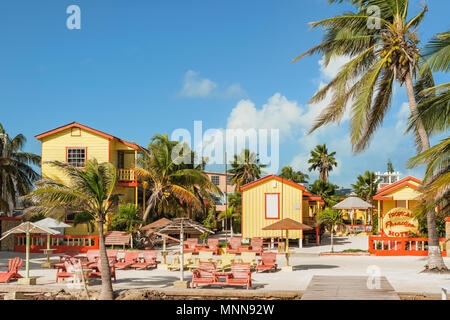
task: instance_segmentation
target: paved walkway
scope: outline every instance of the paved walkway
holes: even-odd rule
[[[304,300],[400,300],[399,296],[386,278],[387,277],[381,277],[373,279],[367,276],[313,276],[313,277],[301,299]]]

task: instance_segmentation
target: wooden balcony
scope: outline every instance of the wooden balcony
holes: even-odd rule
[[[136,186],[137,184],[137,182],[134,168],[124,168],[122,169],[118,169],[118,179],[119,185],[128,186]]]

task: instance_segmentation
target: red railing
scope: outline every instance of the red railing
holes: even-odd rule
[[[401,237],[373,236],[369,236],[369,252],[378,256],[428,256],[428,238],[410,237]],[[439,246],[441,250],[442,256],[446,256],[446,238],[439,238]]]
[[[99,249],[98,235],[88,236],[66,235],[51,235],[50,240],[50,249],[56,249],[53,253],[62,253],[70,249],[77,249],[81,252],[86,252],[91,249]],[[30,235],[30,253],[42,253],[42,249],[47,249],[47,235]],[[26,235],[20,234],[15,236],[15,242],[14,251],[19,252],[26,252]]]

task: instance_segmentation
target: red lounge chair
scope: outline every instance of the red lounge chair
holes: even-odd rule
[[[1,272],[0,275],[0,282],[7,283],[13,279],[23,278],[22,277],[18,272],[20,267],[22,267],[23,260],[18,257],[14,257],[16,258],[10,259],[8,265],[4,265],[0,266],[1,267],[8,268],[8,272]]]
[[[101,270],[101,266],[98,264],[93,267],[97,270],[89,273],[89,278],[100,278],[100,280],[102,275]],[[113,263],[113,261],[109,260],[110,264],[110,268],[111,278],[112,279],[115,281],[116,281],[116,277],[115,266]]]
[[[248,251],[252,252],[256,252],[257,255],[261,255],[263,252],[264,251],[263,246],[263,239],[261,238],[251,238],[251,241],[250,246],[248,249]]]
[[[119,269],[126,269],[130,267],[132,265],[136,263],[137,263],[138,257],[138,256],[140,252],[136,251],[126,251],[125,254],[124,258],[120,259],[120,261],[114,264],[115,267]]]
[[[260,270],[265,271],[263,270],[267,270],[271,273],[272,269],[277,270],[276,257],[277,253],[273,252],[263,252],[259,261],[259,263],[256,267],[256,271]]]
[[[185,241],[184,246],[184,252],[192,252],[193,254],[198,253],[198,248],[197,250],[198,242],[198,238],[189,238]]]
[[[143,256],[143,258],[138,258],[139,262],[132,264],[131,267],[135,269],[140,268],[146,269],[151,266],[157,266],[157,260],[156,262],[157,255],[157,251],[144,251]]]
[[[92,264],[95,264],[99,258],[99,250],[88,250],[86,254],[86,256],[82,262],[83,267],[84,266],[88,266]]]
[[[201,261],[200,260],[198,269],[193,271],[193,276],[191,284],[191,288],[195,288],[198,287],[198,284],[211,284],[215,283],[215,278],[214,274],[216,271],[216,263],[214,262],[205,262]]]
[[[240,252],[240,245],[241,247],[242,238],[238,237],[233,237],[231,238],[230,239],[230,244],[227,244],[226,251],[228,253],[235,254],[239,254]]]
[[[206,248],[201,249],[204,251],[212,252],[211,251],[216,255],[219,254],[219,239],[208,239],[208,247]]]
[[[226,283],[228,285],[233,285],[246,286],[247,289],[251,288],[252,283],[251,280],[251,272],[250,268],[251,268],[249,263],[232,263],[231,268],[231,275],[227,278]]]
[[[63,264],[63,267],[58,267],[56,275],[56,283],[58,283],[59,279],[63,279],[64,280],[68,278],[74,278],[75,275],[73,271],[74,269],[73,263],[72,263],[70,259],[66,259],[65,262],[61,263]]]
[[[67,249],[65,253],[68,256],[73,257],[77,256],[80,252],[80,250],[76,249]]]

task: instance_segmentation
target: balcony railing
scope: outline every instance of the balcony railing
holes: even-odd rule
[[[134,182],[136,181],[136,177],[134,168],[126,168],[122,169],[118,169],[118,180],[121,182]]]
[[[369,251],[374,254],[380,256],[428,256],[428,238],[418,237],[399,237],[373,236],[369,236]],[[446,247],[445,238],[439,238],[439,245],[441,252],[442,256],[446,256]]]

